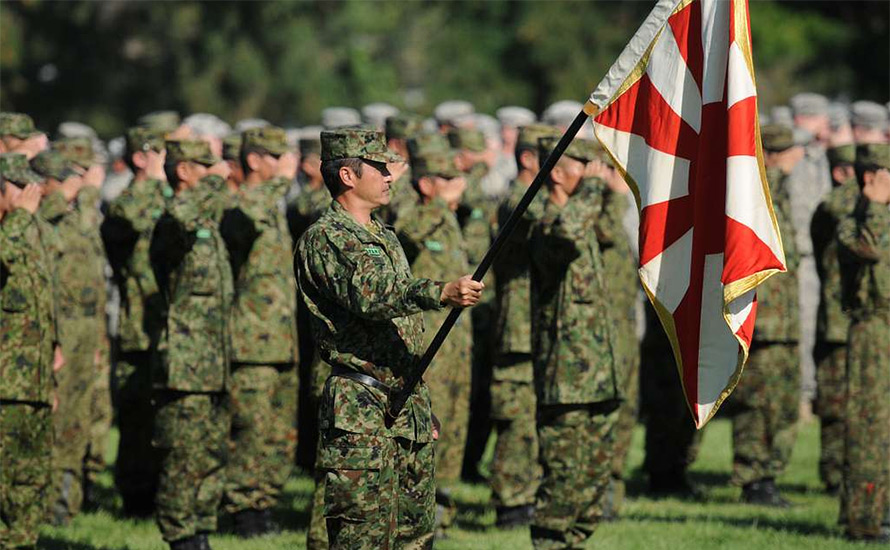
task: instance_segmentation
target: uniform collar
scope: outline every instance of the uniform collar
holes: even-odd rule
[[[383,237],[385,229],[372,215],[370,223],[376,226],[376,231],[379,231],[379,235],[372,231],[367,227],[361,224],[336,200],[332,200],[330,208],[333,217],[344,225],[360,240],[365,243],[373,243],[382,245],[386,244]]]

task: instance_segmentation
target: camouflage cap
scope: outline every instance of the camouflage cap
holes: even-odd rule
[[[176,164],[182,162],[193,162],[207,166],[212,166],[222,160],[214,156],[210,149],[209,143],[203,140],[168,140],[164,143],[167,151],[166,164]]]
[[[302,137],[299,142],[299,148],[301,156],[316,155],[321,155],[321,142],[320,137]]]
[[[838,102],[832,102],[829,106],[829,110],[828,112],[830,128],[835,131],[850,123],[849,111],[846,105]]]
[[[223,150],[222,157],[227,160],[239,160],[242,146],[242,135],[239,133],[233,133],[222,139]]]
[[[30,163],[31,168],[37,173],[45,178],[52,178],[59,181],[63,181],[70,177],[78,174],[74,168],[73,164],[57,151],[43,151],[34,157]]]
[[[793,117],[791,107],[782,105],[772,107],[770,114],[770,123],[773,124],[785,126],[789,128],[794,127]]]
[[[464,175],[458,168],[455,162],[456,152],[450,151],[429,151],[419,155],[412,155],[410,161],[411,165],[412,177],[416,179],[426,176],[438,176],[449,179]]]
[[[93,147],[93,143],[91,139],[87,137],[72,137],[57,140],[52,143],[52,149],[59,152],[66,159],[84,168],[88,168],[96,162],[96,156]]]
[[[137,125],[160,131],[165,134],[174,131],[180,126],[181,122],[180,115],[174,111],[156,111],[141,116],[137,121]]]
[[[0,137],[5,136],[12,136],[21,139],[25,139],[43,133],[36,129],[33,120],[29,115],[22,113],[4,112],[0,112]]]
[[[126,138],[126,154],[131,155],[137,152],[145,152],[152,150],[156,152],[160,152],[164,150],[164,134],[161,130],[138,126],[127,129]]]
[[[401,113],[388,117],[385,121],[385,134],[387,139],[409,139],[422,131],[423,127],[423,118],[418,115],[407,113]]]
[[[356,125],[361,124],[361,117],[358,111],[352,108],[346,107],[329,107],[322,110],[321,117],[321,121],[323,126],[330,129]]]
[[[342,128],[342,129],[323,131],[321,135],[321,155],[322,161],[328,161],[349,158],[359,158],[367,161],[384,163],[393,162],[404,162],[403,158],[389,150],[384,141],[382,132],[358,128]]]
[[[770,152],[780,152],[786,150],[795,145],[794,135],[792,129],[782,124],[768,124],[761,127],[761,137],[764,150]]]
[[[565,150],[564,155],[585,163],[598,159],[601,151],[598,145],[588,140],[576,138],[569,145]],[[538,146],[539,155],[542,159],[548,156],[556,147],[560,140],[560,137],[544,137],[539,139]]]
[[[17,153],[0,154],[0,175],[6,180],[18,186],[22,186],[33,183],[40,183],[44,180],[40,175],[33,171],[28,163],[27,157],[23,154]]]
[[[232,129],[230,125],[217,116],[209,113],[197,113],[189,115],[181,122],[193,130],[193,135],[202,136],[212,136],[221,139],[225,136],[231,133]]]
[[[535,113],[525,107],[515,106],[507,106],[497,109],[495,115],[499,122],[503,126],[517,128],[524,126],[530,125],[536,122],[536,117]]]
[[[249,118],[245,119],[242,119],[236,122],[234,129],[234,131],[238,133],[242,133],[248,129],[265,127],[267,126],[271,126],[271,123],[263,119],[259,118]]]
[[[446,152],[451,150],[451,146],[447,137],[439,132],[428,132],[418,134],[408,140],[407,145],[410,156],[426,154],[430,152]]]
[[[74,121],[67,121],[59,124],[56,133],[58,137],[88,137],[92,139],[98,138],[97,134],[93,128],[83,123]]]
[[[844,165],[850,165],[854,164],[856,157],[856,147],[852,144],[845,144],[827,149],[826,154],[829,164],[831,168]]]
[[[252,152],[265,153],[273,155],[281,155],[290,151],[285,130],[279,127],[271,126],[249,129],[242,134],[242,152],[247,153]]]
[[[888,125],[888,112],[885,107],[877,103],[869,101],[855,101],[851,107],[851,122],[853,126],[858,126],[876,130],[885,130]]]
[[[475,152],[484,152],[486,149],[485,137],[482,131],[469,128],[455,128],[448,131],[448,139],[454,149],[463,149]]]
[[[826,97],[820,94],[812,93],[798,93],[788,101],[795,116],[815,116],[828,114],[829,103]]]
[[[543,137],[560,137],[560,132],[556,127],[543,124],[530,124],[525,126],[520,127],[517,142],[517,148],[534,149],[536,152],[538,148],[538,140]]]
[[[856,164],[864,166],[875,166],[890,170],[890,144],[881,144],[874,143],[870,144],[861,144],[856,147]]]

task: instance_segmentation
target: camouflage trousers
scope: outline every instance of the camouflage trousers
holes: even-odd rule
[[[3,401],[0,405],[0,549],[4,550],[35,545],[38,537],[38,528],[46,523],[47,506],[51,490],[51,458],[53,446],[53,430],[50,406]]]
[[[492,504],[498,507],[513,507],[533,504],[541,476],[541,469],[538,461],[539,449],[535,422],[536,400],[532,376],[532,366],[530,356],[523,354],[522,361],[514,362],[508,366],[502,366],[503,361],[498,361],[499,366],[494,369],[491,388],[492,402],[492,416],[497,434],[495,449],[491,469],[490,485],[492,490]]]
[[[764,343],[754,342],[751,347],[748,362],[740,380],[731,397],[735,413],[733,417],[733,445],[734,453],[732,482],[737,485],[743,485],[759,480],[778,477],[785,469],[795,442],[800,398],[800,368],[798,364],[798,351],[796,343]]]
[[[161,466],[156,501],[156,519],[164,540],[169,542],[216,530],[218,509],[223,495],[231,419],[227,395],[223,393],[193,393],[162,391],[155,395],[156,409],[153,444],[160,452]]]
[[[152,445],[154,418],[154,408],[152,404],[151,365],[151,351],[122,353],[116,362],[115,391],[118,424],[120,435],[115,471],[115,484],[123,499],[125,511],[146,511],[153,509],[160,470],[160,454]]]
[[[93,397],[90,407],[90,427],[88,448],[84,463],[85,475],[88,482],[94,485],[99,474],[106,469],[105,454],[113,416],[111,396],[110,350],[107,339],[103,338],[99,350],[99,361],[93,391]]]
[[[433,539],[435,494],[433,445],[403,439],[353,433],[332,429],[322,431],[317,466],[324,479],[324,496],[323,505],[330,550],[393,550],[398,549],[415,550],[432,548]]]
[[[252,365],[241,364],[233,366],[230,394],[232,424],[229,445],[229,461],[226,473],[225,508],[228,513],[236,513],[247,509],[262,510],[274,507],[277,503],[284,485],[293,469],[297,440],[297,416],[298,376],[294,365]]]
[[[96,353],[104,336],[104,327],[102,321],[93,317],[60,320],[61,343],[66,363],[56,375],[59,406],[53,417],[55,436],[53,458],[53,489],[55,494],[53,508],[55,518],[63,519],[72,517],[80,512],[83,501],[83,482],[91,435],[94,389],[100,365],[96,365]]]
[[[887,337],[890,332],[890,315],[886,311],[883,317],[877,316],[851,324],[847,361],[846,440],[842,484],[842,523],[846,523],[847,533],[853,537],[872,537],[880,534],[881,526],[890,527],[890,348]]]
[[[624,478],[624,472],[629,451],[632,443],[633,433],[636,426],[639,408],[639,394],[640,374],[639,353],[634,330],[632,326],[623,328],[622,339],[627,340],[620,345],[621,350],[618,359],[624,370],[625,389],[623,394],[625,398],[619,407],[615,442],[612,462],[610,486],[607,505],[609,515],[618,515],[622,508],[626,492]]]
[[[531,529],[531,536],[534,548],[538,550],[581,548],[594,531],[603,516],[603,499],[609,483],[618,416],[617,404],[599,411],[575,406],[546,406],[539,409],[537,426],[543,472],[543,477],[536,496],[536,507]]]
[[[640,372],[640,397],[641,415],[645,422],[645,456],[643,468],[650,477],[683,475],[697,457],[702,431],[696,430],[685,401],[676,365],[671,350],[667,349],[643,350]]]
[[[820,418],[821,444],[819,471],[822,482],[830,489],[839,487],[841,482],[844,447],[844,423],[846,392],[846,343],[831,343],[823,341],[817,341],[814,353],[816,365],[817,390],[814,411]]]
[[[310,522],[307,534],[307,550],[327,550],[329,545],[324,510],[325,489],[324,482],[327,474],[322,470],[317,468],[314,473],[315,485],[313,492],[310,511]]]

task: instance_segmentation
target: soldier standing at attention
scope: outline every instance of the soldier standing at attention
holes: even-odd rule
[[[246,176],[234,210],[227,211],[220,229],[229,249],[235,282],[232,341],[232,364],[230,399],[232,413],[231,452],[226,474],[225,510],[235,518],[235,533],[242,537],[258,536],[275,530],[270,514],[294,465],[297,436],[297,359],[296,289],[293,283],[292,242],[280,204],[296,174],[296,156],[289,146],[283,129],[270,126],[246,130],[243,135],[241,157]]]
[[[820,477],[829,493],[836,494],[840,487],[844,447],[844,423],[846,387],[846,345],[849,328],[849,318],[842,309],[840,270],[837,253],[837,228],[839,221],[852,213],[858,199],[859,189],[855,179],[854,163],[855,159],[855,145],[849,144],[828,149],[827,154],[831,170],[833,188],[818,207],[813,217],[810,230],[821,292],[817,318],[817,329],[814,356],[816,364],[817,390],[814,411],[820,418],[821,428],[821,453],[819,465]]]
[[[228,255],[218,228],[227,198],[224,181],[228,171],[227,165],[211,154],[207,142],[194,140],[167,140],[166,145],[165,174],[175,193],[155,228],[150,245],[150,258],[165,305],[166,320],[152,364],[155,416],[153,444],[160,452],[161,467],[156,500],[156,518],[162,535],[173,550],[209,549],[207,534],[216,530],[217,512],[223,492],[231,418],[228,402],[230,342],[230,316],[234,290]]]
[[[541,219],[534,227],[531,238],[531,280],[534,375],[538,408],[537,425],[543,475],[536,497],[536,508],[531,527],[531,537],[535,549],[579,548],[592,534],[603,516],[602,501],[608,486],[623,382],[614,360],[613,320],[607,302],[603,263],[594,227],[598,213],[591,186],[581,184],[586,165],[591,160],[590,149],[576,138],[555,166],[548,181],[549,199]],[[552,153],[558,138],[544,138],[539,141],[541,158]]]
[[[419,198],[412,206],[404,205],[395,229],[413,273],[417,276],[437,280],[457,279],[469,270],[466,253],[460,227],[454,214],[466,185],[462,172],[455,165],[453,151],[411,155],[412,184]],[[470,390],[472,334],[469,319],[460,318],[443,344],[425,377],[430,393],[433,413],[443,421],[435,447],[437,529],[444,533],[453,523],[458,509],[451,492],[460,478],[468,427]],[[428,346],[447,315],[447,310],[424,311],[424,346]]]
[[[388,149],[404,158],[409,158],[408,141],[422,131],[423,120],[420,116],[408,113],[402,113],[388,117],[385,122],[385,137]],[[405,165],[404,170],[399,174],[393,174],[394,181],[391,187],[391,199],[390,204],[381,209],[382,219],[389,223],[394,224],[402,208],[411,206],[417,202],[417,195],[412,184],[412,176],[409,165]]]
[[[106,347],[104,343],[107,334],[105,312],[106,293],[104,272],[105,254],[100,234],[98,209],[99,189],[104,178],[104,168],[96,163],[89,138],[70,138],[53,143],[54,151],[44,152],[33,159],[32,166],[47,178],[46,195],[38,212],[52,227],[52,254],[57,268],[59,332],[68,367],[57,376],[60,400],[59,411],[54,417],[55,440],[53,461],[55,498],[52,510],[52,520],[55,525],[65,525],[82,509],[85,487],[88,477],[85,467],[91,436],[91,406]]]
[[[298,244],[296,261],[301,295],[313,317],[313,326],[322,359],[333,367],[321,398],[319,417],[321,436],[316,467],[324,474],[324,515],[331,549],[424,548],[432,544],[434,525],[433,425],[428,386],[420,384],[397,419],[387,424],[386,413],[391,392],[399,389],[424,350],[422,311],[476,305],[485,286],[465,276],[449,283],[413,278],[396,236],[371,217],[372,211],[388,203],[391,177],[386,164],[403,160],[387,150],[381,133],[355,129],[322,132],[322,174],[334,200],[327,212],[307,230]]]
[[[491,466],[492,501],[496,509],[498,527],[506,528],[528,524],[534,511],[534,500],[541,474],[538,458],[538,444],[535,422],[536,401],[533,381],[531,323],[531,301],[529,283],[530,250],[529,239],[533,223],[542,216],[546,201],[546,192],[540,191],[493,263],[496,285],[493,363],[491,389],[493,422],[497,435],[494,457]],[[558,131],[552,126],[533,124],[520,128],[516,143],[516,163],[520,168],[497,212],[497,226],[503,226],[533,181],[539,169],[538,139],[542,137],[559,137]]]
[[[38,528],[44,524],[51,495],[51,460],[53,445],[52,409],[54,400],[53,374],[63,363],[54,360],[54,346],[58,345],[53,294],[53,278],[49,254],[43,245],[36,213],[42,197],[41,177],[29,169],[26,155],[8,153],[0,155],[0,381],[0,512],[0,550],[35,548],[38,537]]]
[[[890,144],[869,144],[858,146],[856,156],[856,173],[862,194],[854,213],[841,221],[838,230],[843,277],[845,304],[852,318],[848,343],[845,448],[842,489],[841,523],[845,524],[847,538],[883,544],[890,543],[890,525],[886,522],[890,506],[890,383],[890,347],[887,342],[890,331]]]
[[[779,494],[775,481],[787,465],[796,437],[796,426],[799,412],[800,374],[798,354],[799,332],[798,290],[796,274],[799,263],[787,184],[788,176],[803,154],[803,147],[795,146],[791,129],[778,125],[766,125],[761,129],[765,161],[776,221],[783,238],[787,272],[768,279],[757,291],[757,318],[745,373],[731,397],[735,411],[733,419],[733,483],[742,486],[742,500],[747,503],[787,508],[791,504]]]
[[[149,517],[153,511],[159,468],[158,454],[152,446],[151,357],[157,343],[163,321],[161,298],[149,258],[149,247],[153,228],[165,209],[166,202],[174,194],[166,182],[164,170],[165,154],[163,132],[135,126],[127,131],[125,160],[134,174],[133,180],[109,206],[107,216],[102,225],[102,235],[121,299],[119,336],[114,389],[116,396],[120,437],[115,468],[115,484],[122,498],[124,513],[132,517]]]
[[[293,200],[289,206],[288,211],[289,224],[293,238],[295,242],[309,226],[320,217],[330,203],[330,194],[325,187],[321,172],[321,145],[320,138],[316,135],[304,135],[299,141],[300,160],[298,172],[298,177],[302,185],[300,192]]]

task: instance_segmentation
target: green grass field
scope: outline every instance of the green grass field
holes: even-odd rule
[[[784,493],[796,506],[786,511],[738,504],[739,490],[728,485],[731,466],[731,446],[729,422],[717,419],[707,427],[699,459],[692,469],[692,478],[706,490],[706,502],[694,503],[670,499],[653,500],[640,495],[646,483],[639,470],[642,459],[642,427],[637,430],[628,466],[630,498],[620,521],[603,525],[589,542],[588,548],[664,550],[680,548],[735,549],[826,550],[859,547],[843,540],[837,521],[838,501],[820,492],[817,470],[819,448],[818,421],[802,425],[789,469],[778,482]],[[100,549],[119,550],[162,550],[167,548],[152,521],[126,521],[119,517],[120,504],[111,487],[111,474],[106,472],[101,481],[104,511],[79,515],[67,529],[43,529],[40,548],[82,550]],[[461,508],[456,528],[451,531],[448,539],[437,543],[435,548],[444,550],[489,549],[531,549],[528,530],[499,531],[494,528],[494,510],[488,505],[489,495],[485,486],[463,485],[457,495]],[[213,536],[210,541],[217,550],[243,550],[300,549],[305,547],[305,533],[312,482],[306,475],[297,475],[289,482],[277,519],[286,530],[280,535],[242,541],[230,535]]]

